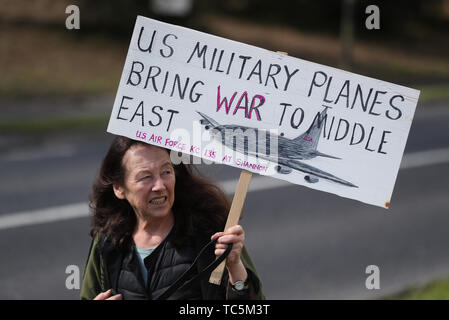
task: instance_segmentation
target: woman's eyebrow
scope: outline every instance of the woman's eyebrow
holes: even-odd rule
[[[166,162],[160,166],[163,167],[168,166],[173,167],[172,163],[169,161]]]

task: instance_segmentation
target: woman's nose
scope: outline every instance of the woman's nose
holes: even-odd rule
[[[153,186],[152,191],[161,191],[165,189],[165,185],[163,180],[159,175],[155,180],[155,182]]]

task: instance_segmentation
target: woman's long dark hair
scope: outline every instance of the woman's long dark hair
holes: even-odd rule
[[[175,223],[171,239],[174,246],[191,241],[198,236],[209,237],[214,233],[223,229],[230,206],[229,198],[219,188],[202,177],[193,173],[193,165],[182,164],[174,165],[176,179],[175,188],[175,201],[172,209],[175,217]],[[99,174],[93,186],[93,191],[90,197],[90,207],[94,213],[90,235],[102,234],[111,238],[114,243],[120,245],[133,233],[137,222],[135,213],[127,200],[123,200],[116,197],[113,190],[113,184],[124,185],[125,170],[122,164],[122,160],[127,150],[137,144],[147,144],[118,135],[113,141],[102,163]]]

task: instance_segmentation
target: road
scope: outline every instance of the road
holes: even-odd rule
[[[412,285],[417,285],[440,277],[449,276],[448,231],[449,159],[445,156],[449,147],[449,106],[418,108],[406,149],[406,158],[413,164],[399,171],[390,209],[386,210],[299,186],[273,183],[273,179],[265,178],[253,179],[244,209],[244,217],[241,222],[246,232],[246,244],[261,276],[267,298],[275,299],[371,299],[387,295]],[[0,226],[5,217],[36,216],[53,208],[63,208],[70,204],[86,203],[92,183],[111,138],[109,134],[94,130],[77,134],[71,133],[42,137],[7,137],[18,141],[2,151],[0,158]],[[70,265],[78,266],[82,274],[90,241],[88,234],[90,221],[82,211],[80,216],[26,225],[22,223],[0,227],[0,247],[2,254],[0,269],[0,299],[78,299],[80,290],[66,288],[66,267]],[[227,180],[227,189],[232,190],[232,181],[238,178],[239,170],[225,166],[201,166],[201,171],[221,183]],[[380,290],[369,290],[364,286],[368,275],[365,268],[370,265],[376,265],[380,271]],[[443,150],[443,158],[433,162],[431,150]]]

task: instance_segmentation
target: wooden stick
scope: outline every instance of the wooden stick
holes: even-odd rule
[[[232,226],[237,225],[240,218],[242,209],[245,201],[246,196],[252,176],[252,173],[246,170],[242,170],[236,189],[233,199],[229,214],[227,220],[225,230]],[[224,270],[225,266],[226,260],[225,260],[212,272],[208,282],[218,285],[220,285]]]
[[[229,214],[226,223],[225,230],[232,226],[236,225],[240,219],[241,213],[249,186],[252,177],[252,173],[248,171],[242,170],[236,189],[234,196]],[[209,283],[220,285],[224,270],[226,259],[212,272],[209,279]],[[287,56],[289,54],[286,52],[276,51]]]

